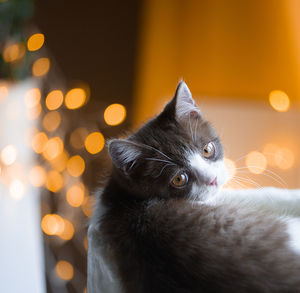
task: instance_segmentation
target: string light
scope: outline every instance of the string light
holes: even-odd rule
[[[68,281],[72,279],[74,275],[74,269],[72,265],[68,262],[64,260],[61,260],[57,262],[55,269],[58,276],[60,278],[64,280]]]
[[[81,88],[74,88],[70,90],[69,90],[65,98],[65,104],[68,109],[72,109],[72,110],[82,107],[86,100],[86,92]]]
[[[74,177],[78,177],[84,172],[85,168],[85,163],[83,159],[79,155],[75,155],[68,160],[67,165],[67,169],[69,174]]]
[[[70,138],[70,142],[71,146],[75,148],[76,149],[80,149],[84,147],[84,141],[88,134],[88,132],[86,128],[81,127],[76,129],[71,133]]]
[[[63,179],[60,173],[55,170],[52,170],[48,172],[46,182],[46,187],[49,191],[54,192],[58,192],[63,186]]]
[[[58,156],[63,152],[64,146],[63,142],[62,142],[61,138],[57,137],[52,137],[54,138],[49,139],[46,144],[42,154],[43,154],[44,158],[48,160],[52,160]]]
[[[61,118],[60,114],[56,111],[51,111],[46,114],[43,119],[43,126],[47,131],[51,132],[57,129],[61,122]]]
[[[60,172],[64,171],[67,165],[68,157],[69,157],[67,152],[65,150],[55,158],[50,161],[52,168],[59,172]]]
[[[43,45],[45,40],[44,34],[38,33],[36,33],[29,37],[29,38],[27,42],[27,47],[29,51],[36,51],[40,49]]]
[[[69,204],[74,207],[78,207],[83,203],[84,199],[84,185],[81,183],[71,186],[67,191],[66,194],[66,199]]]
[[[267,161],[264,155],[261,153],[257,151],[251,151],[246,157],[246,165],[250,172],[256,174],[260,174],[264,172],[266,168],[267,164]]]
[[[85,145],[86,150],[90,153],[93,154],[99,153],[103,148],[105,144],[105,140],[103,135],[99,132],[93,132],[87,136],[84,143]]]
[[[2,162],[6,165],[10,165],[14,163],[16,161],[17,155],[17,150],[15,146],[13,145],[8,145],[2,150],[1,154],[1,158]]]
[[[290,105],[290,101],[288,95],[284,92],[280,90],[274,90],[270,92],[269,96],[269,100],[270,104],[276,111],[281,112],[285,112],[289,109]]]
[[[28,90],[25,95],[24,98],[25,104],[27,108],[31,108],[37,106],[40,102],[41,96],[41,92],[39,88],[33,88],[29,90]]]
[[[112,104],[106,108],[104,112],[104,119],[107,124],[113,126],[118,125],[122,123],[126,117],[126,109],[123,105],[119,104]]]
[[[290,149],[286,148],[279,148],[275,153],[275,162],[278,168],[285,170],[289,169],[293,166],[295,161],[295,157],[293,153]]]
[[[39,77],[43,76],[48,73],[48,72],[50,68],[50,62],[49,58],[38,58],[33,64],[32,68],[32,72],[33,76]]]
[[[46,107],[50,110],[55,110],[59,108],[62,105],[63,101],[63,94],[61,90],[52,90],[47,96],[45,101]]]
[[[67,219],[63,219],[64,223],[64,228],[62,232],[58,234],[59,237],[64,240],[70,240],[72,239],[74,235],[74,230],[75,232],[73,224],[68,220]]]
[[[42,109],[41,104],[37,104],[36,106],[29,108],[26,109],[26,113],[27,117],[28,120],[32,120],[36,119],[40,116],[41,112]]]
[[[46,173],[45,169],[41,166],[37,165],[32,168],[29,173],[29,180],[32,185],[36,187],[40,187],[45,184],[46,178]]]
[[[41,227],[44,233],[48,235],[54,235],[62,233],[64,228],[64,221],[62,217],[56,214],[46,214],[42,219],[41,223]]]
[[[32,140],[32,144],[31,144],[34,151],[39,154],[43,152],[45,148],[46,144],[48,140],[48,139],[47,135],[43,132],[38,132],[40,133],[35,134]]]
[[[3,51],[3,55],[2,55],[5,62],[9,63],[14,62],[24,57],[25,53],[25,45],[22,43],[14,43],[16,44],[11,44],[5,47]]]
[[[93,213],[94,201],[94,197],[92,196],[89,196],[85,197],[84,201],[81,207],[83,212],[86,216],[90,218],[91,217]]]
[[[23,198],[25,190],[25,187],[21,180],[15,179],[11,182],[11,183],[9,187],[9,191],[12,198],[16,200],[19,200]]]

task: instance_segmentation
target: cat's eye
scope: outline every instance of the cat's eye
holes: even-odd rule
[[[182,172],[183,173],[179,173],[172,179],[171,184],[175,187],[182,187],[186,185],[188,181],[188,177],[186,173]]]
[[[213,143],[211,142],[210,142],[204,146],[203,151],[203,157],[208,158],[212,158],[214,156],[215,152],[215,147]]]

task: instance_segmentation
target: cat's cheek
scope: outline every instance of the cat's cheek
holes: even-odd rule
[[[217,161],[219,162],[214,163],[214,165],[216,172],[218,180],[217,179],[218,185],[218,187],[220,187],[226,183],[229,179],[229,174],[227,169],[225,165],[223,160],[221,161]]]

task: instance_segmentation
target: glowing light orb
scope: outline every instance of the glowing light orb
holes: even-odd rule
[[[85,168],[85,163],[83,159],[78,155],[75,155],[68,160],[67,165],[67,169],[69,174],[74,177],[78,177],[84,172]]]
[[[29,37],[29,38],[27,42],[27,47],[29,51],[36,51],[40,49],[43,45],[45,40],[44,34],[38,33],[36,33]]]
[[[104,119],[107,124],[113,126],[118,125],[122,123],[126,117],[126,109],[123,105],[119,104],[112,104],[106,108],[104,112]]]
[[[270,104],[276,111],[281,112],[285,112],[289,109],[290,105],[290,100],[287,94],[284,92],[280,90],[273,90],[275,91],[271,91],[269,95],[269,100]]]
[[[10,165],[14,163],[16,161],[17,155],[17,150],[15,146],[13,145],[8,145],[2,150],[1,154],[1,158],[2,162],[6,165]]]
[[[267,161],[265,156],[261,153],[257,151],[251,151],[246,157],[246,165],[250,172],[256,174],[260,174],[264,172],[266,168],[267,164]]]
[[[105,140],[103,135],[99,132],[93,132],[87,136],[84,143],[85,145],[86,150],[90,153],[93,154],[99,153],[103,148],[105,144]]]
[[[68,109],[72,109],[72,110],[82,107],[86,100],[86,92],[81,88],[72,88],[66,95],[65,100],[65,104]]]
[[[61,90],[52,90],[47,96],[45,101],[46,105],[46,107],[50,110],[55,110],[59,108],[62,105],[63,101],[63,94]]]
[[[43,76],[47,74],[50,68],[50,62],[49,58],[38,58],[33,64],[32,68],[32,72],[33,76],[39,77]]]
[[[74,275],[74,269],[72,265],[68,262],[64,260],[61,260],[57,262],[55,269],[56,273],[58,276],[60,278],[67,281],[72,279]]]

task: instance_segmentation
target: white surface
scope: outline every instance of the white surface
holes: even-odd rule
[[[35,122],[30,122],[26,119],[24,99],[24,93],[30,88],[34,86],[33,81],[27,81],[16,85],[9,88],[9,96],[4,100],[0,101],[0,151],[8,144],[12,144],[16,146],[18,153],[17,161],[24,166],[24,179],[21,175],[26,185],[26,190],[23,198],[19,200],[13,199],[10,195],[7,185],[9,182],[3,177],[4,167],[0,179],[0,235],[1,239],[0,246],[0,292],[18,293],[22,292],[39,293],[46,292],[44,276],[44,262],[43,257],[42,234],[40,228],[40,206],[38,189],[31,187],[26,177],[34,159],[31,148],[25,145],[24,140],[25,131]],[[13,114],[8,121],[7,109],[11,109]],[[17,172],[13,176],[20,176]]]

